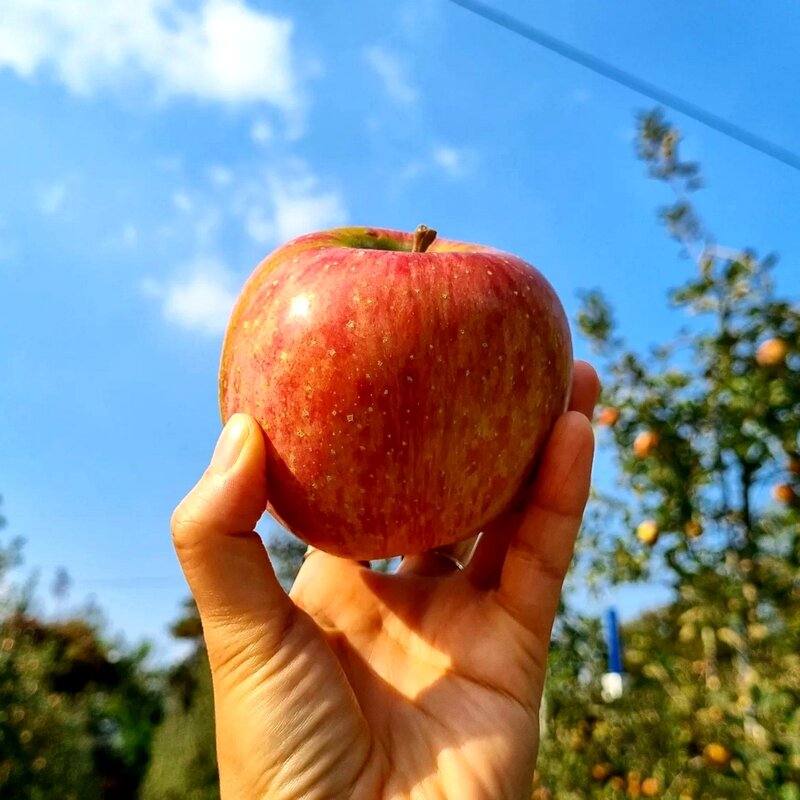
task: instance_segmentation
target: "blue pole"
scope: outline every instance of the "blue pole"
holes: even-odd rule
[[[606,623],[608,642],[608,664],[609,672],[622,674],[622,664],[621,643],[619,625],[617,614],[615,608],[609,608],[606,613]]]

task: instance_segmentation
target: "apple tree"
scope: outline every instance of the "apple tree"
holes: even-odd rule
[[[601,408],[598,413],[600,464],[615,464],[616,484],[600,481],[587,512],[578,559],[579,578],[601,586],[636,581],[664,581],[675,591],[672,605],[639,621],[626,631],[626,669],[630,682],[626,696],[612,705],[601,702],[596,680],[586,683],[579,721],[571,724],[565,711],[549,723],[563,743],[571,737],[586,751],[583,790],[555,767],[554,739],[544,746],[545,768],[553,786],[575,785],[557,797],[613,796],[618,789],[643,795],[669,787],[673,797],[690,798],[705,796],[800,798],[800,620],[796,613],[800,599],[800,306],[776,291],[776,258],[718,244],[699,217],[691,198],[702,183],[698,166],[680,157],[680,134],[658,110],[639,117],[638,151],[653,177],[671,187],[675,200],[660,210],[662,220],[691,263],[690,275],[670,295],[670,304],[687,322],[669,342],[656,344],[644,351],[629,347],[617,332],[611,307],[599,291],[586,292],[577,323],[595,351],[604,386]],[[645,788],[643,775],[655,777]]]

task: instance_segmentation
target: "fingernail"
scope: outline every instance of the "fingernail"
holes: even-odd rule
[[[220,473],[226,472],[234,466],[250,433],[251,429],[244,415],[234,414],[229,420],[222,432],[215,448],[210,465],[213,470]]]

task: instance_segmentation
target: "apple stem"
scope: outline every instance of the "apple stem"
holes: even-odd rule
[[[437,236],[437,232],[424,225],[419,225],[414,232],[413,241],[412,252],[418,252],[422,253],[426,252]]]

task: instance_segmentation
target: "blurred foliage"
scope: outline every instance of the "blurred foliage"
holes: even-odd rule
[[[150,755],[152,735],[161,715],[161,695],[157,680],[143,665],[148,653],[146,646],[130,651],[106,641],[92,614],[84,612],[61,619],[47,621],[33,611],[34,583],[18,586],[10,581],[10,569],[19,563],[21,545],[18,541],[0,549],[0,770],[0,796],[22,800],[48,800],[57,798],[134,800]]]
[[[605,703],[600,692],[602,640],[596,622],[566,616],[557,628],[547,693],[546,728],[533,797],[570,799],[624,797],[800,799],[800,479],[800,307],[776,295],[772,274],[776,259],[717,245],[690,200],[702,183],[698,165],[680,160],[680,133],[657,110],[640,117],[638,151],[652,176],[672,188],[676,200],[658,212],[668,231],[694,263],[690,277],[669,295],[672,308],[692,318],[691,330],[678,330],[672,340],[639,353],[617,336],[612,309],[599,291],[585,293],[577,322],[597,355],[604,387],[598,418],[600,446],[614,459],[618,480],[614,490],[593,493],[582,533],[577,573],[597,587],[645,579],[673,587],[676,600],[667,608],[645,616],[624,630],[626,689],[621,699]]]
[[[170,669],[167,675],[164,719],[155,736],[151,761],[141,792],[141,800],[218,800],[219,794],[214,724],[213,695],[209,665],[202,637],[202,627],[196,605],[191,598],[184,602],[184,613],[171,627],[172,636],[190,643],[191,650],[188,656]]]

